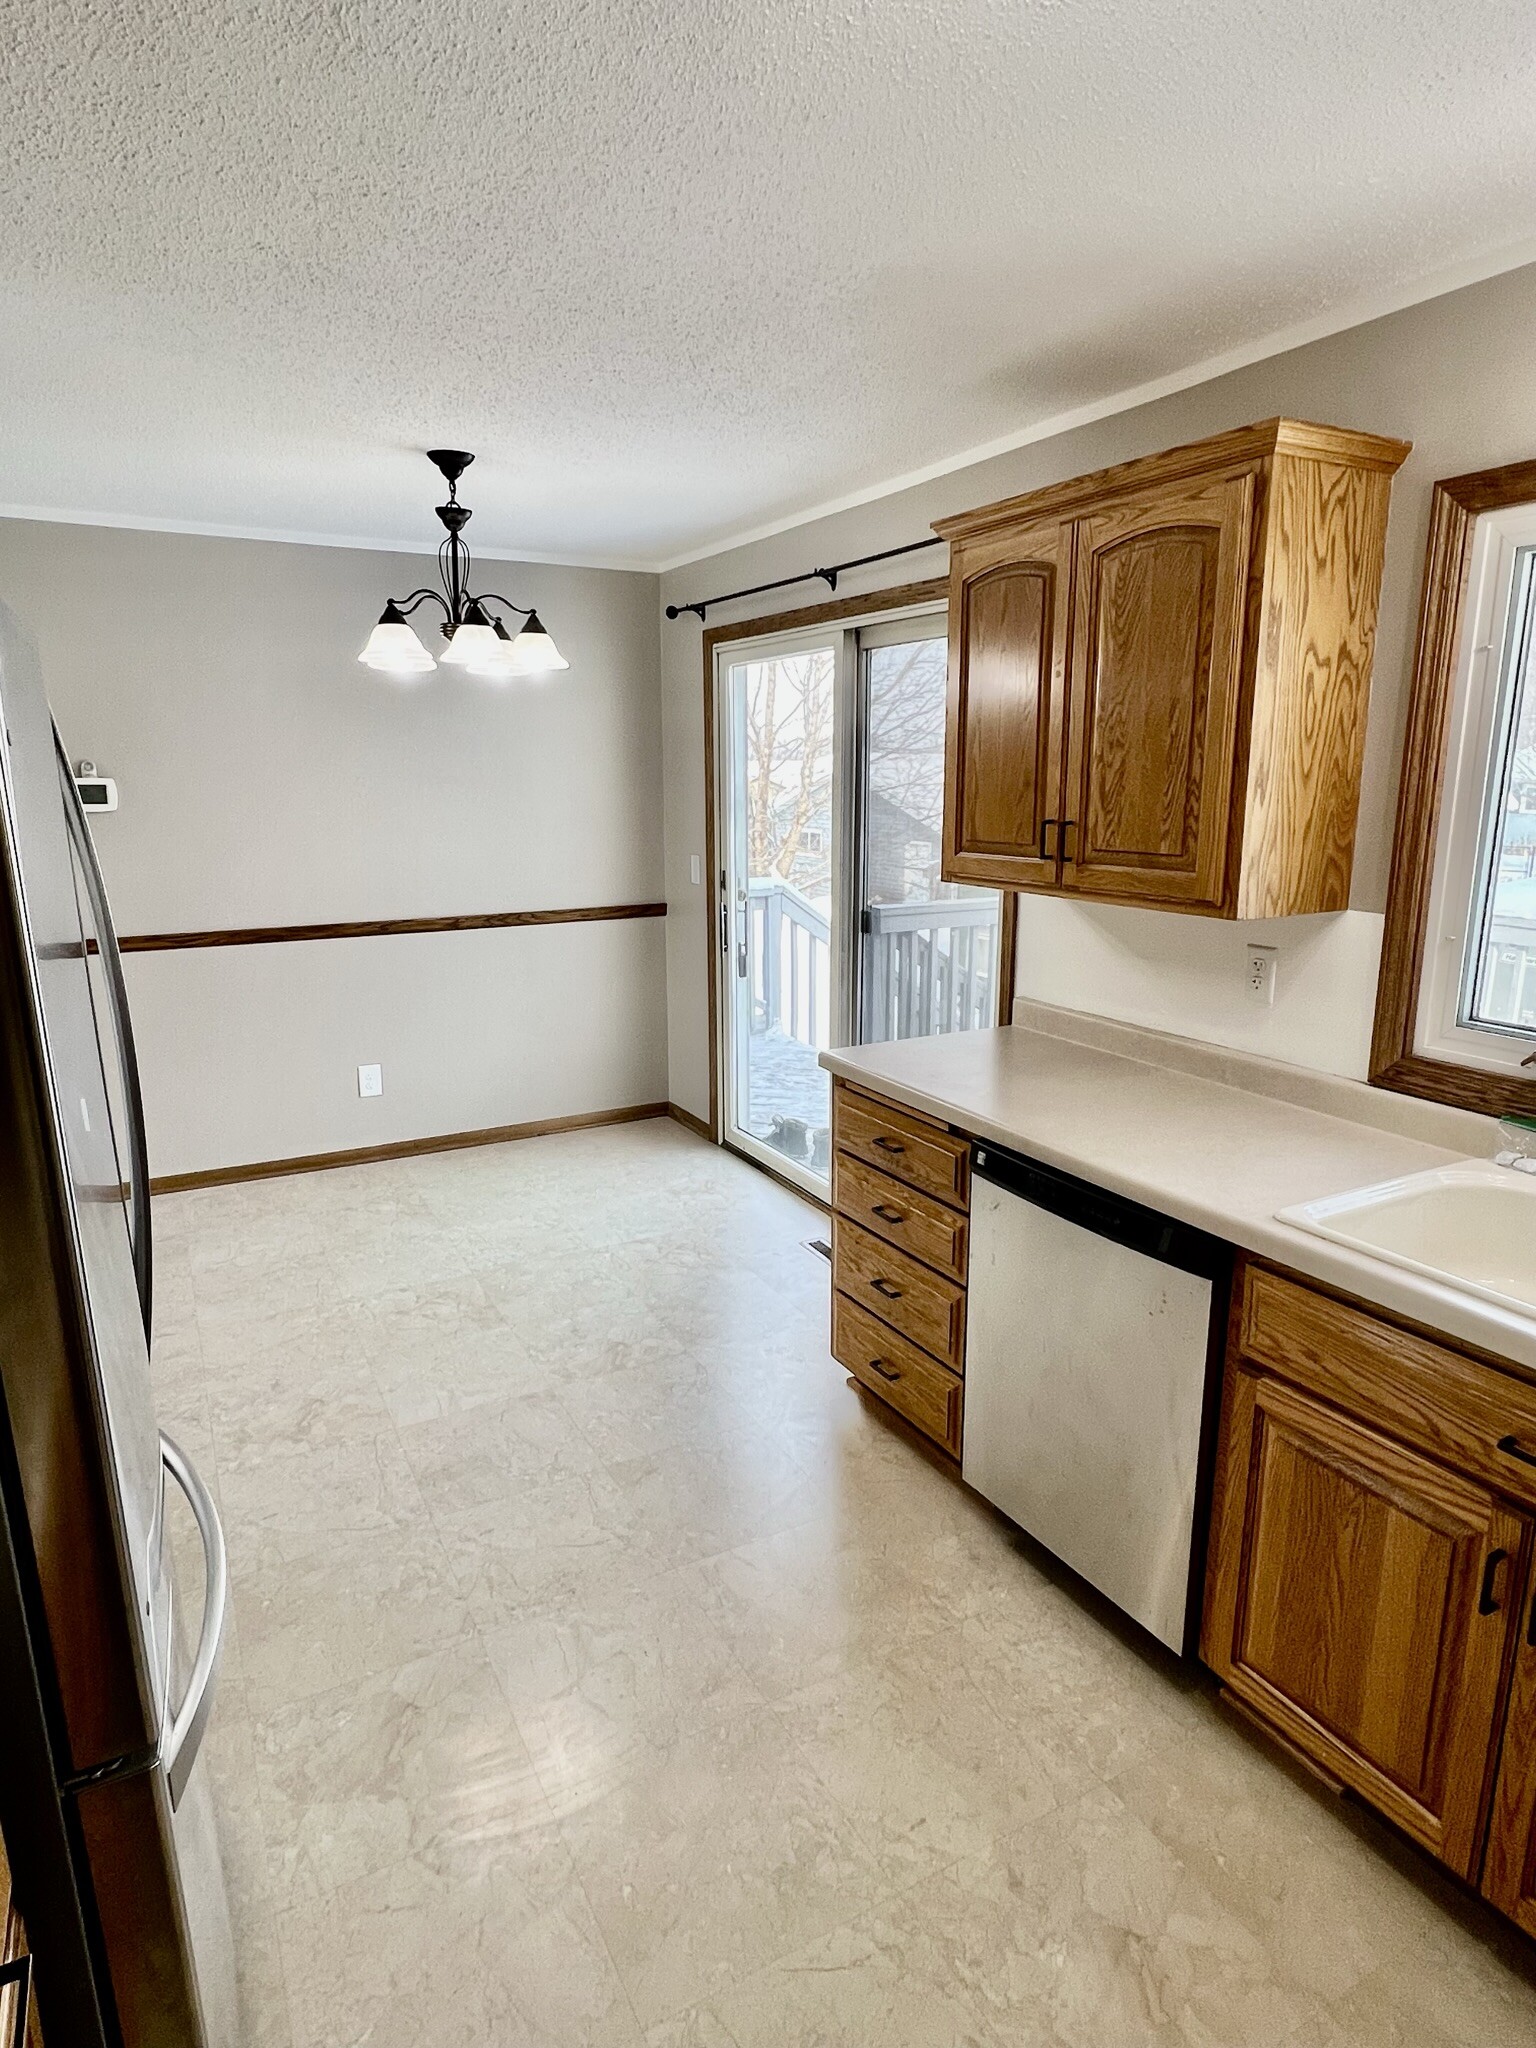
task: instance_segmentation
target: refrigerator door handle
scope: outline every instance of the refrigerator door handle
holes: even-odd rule
[[[228,1597],[227,1557],[221,1524],[213,1501],[196,1470],[173,1440],[162,1431],[160,1441],[163,1465],[182,1490],[198,1526],[204,1547],[205,1587],[200,1637],[184,1698],[173,1719],[165,1745],[163,1760],[173,1809],[178,1804],[197,1757],[213,1703],[215,1680],[223,1643]]]

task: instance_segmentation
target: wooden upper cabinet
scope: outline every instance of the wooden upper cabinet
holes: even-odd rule
[[[1519,1620],[1530,1534],[1527,1519],[1483,1487],[1267,1374],[1233,1362],[1227,1372],[1202,1652],[1233,1692],[1329,1773],[1368,1798],[1409,1834],[1463,1876],[1476,1875],[1485,1793],[1496,1748],[1505,1661]]]
[[[1037,885],[1056,874],[1057,848],[1049,842],[1060,816],[1068,531],[1052,520],[1014,531],[1003,548],[983,545],[954,566],[946,752],[945,826],[947,878],[1014,887],[1023,873]]]
[[[1247,474],[1180,491],[1163,489],[1081,521],[1078,528],[1069,712],[1070,752],[1061,846],[1066,883],[1078,893],[1174,902],[1217,911],[1223,900],[1241,670],[1243,615],[1252,522],[1253,476]]]
[[[1390,478],[1408,452],[1408,443],[1286,420],[1274,420],[936,523],[951,544],[950,671],[944,872],[947,878],[1249,919],[1347,908]]]

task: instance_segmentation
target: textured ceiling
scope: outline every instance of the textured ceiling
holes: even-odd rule
[[[466,487],[481,548],[654,563],[925,465],[1341,308],[1370,302],[1518,243],[1536,224],[1536,49],[1529,0],[1293,0],[1265,9],[1215,0],[572,0],[558,6],[436,0],[7,0],[0,74],[0,504],[400,544],[430,541],[434,477],[416,450],[450,441],[480,454]]]

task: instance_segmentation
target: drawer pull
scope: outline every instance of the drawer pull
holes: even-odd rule
[[[883,1358],[872,1358],[868,1361],[870,1369],[884,1380],[890,1383],[896,1383],[902,1378],[899,1370],[888,1365]]]
[[[902,1223],[906,1219],[906,1213],[890,1204],[881,1203],[873,1205],[871,1213],[892,1224]]]
[[[1508,1557],[1508,1551],[1502,1548],[1491,1549],[1485,1564],[1478,1604],[1478,1612],[1486,1616],[1500,1611],[1501,1602],[1494,1589],[1497,1576],[1502,1565]]]
[[[869,1282],[871,1288],[885,1298],[893,1301],[901,1298],[901,1290],[883,1278],[876,1277]]]
[[[872,1141],[875,1147],[892,1154],[901,1154],[905,1149],[903,1142],[892,1137],[881,1135]]]
[[[1509,1434],[1499,1440],[1497,1446],[1500,1451],[1528,1465],[1536,1467],[1536,1454],[1523,1448],[1520,1444],[1517,1435]]]

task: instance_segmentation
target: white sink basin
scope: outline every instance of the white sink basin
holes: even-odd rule
[[[1536,1315],[1536,1176],[1483,1160],[1470,1160],[1281,1210],[1278,1219],[1525,1314]]]

